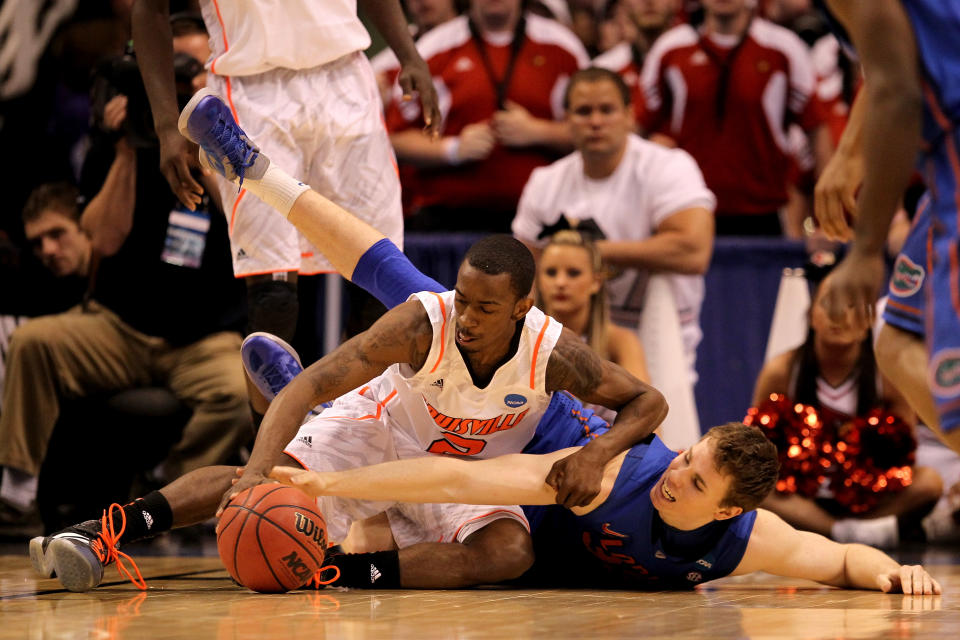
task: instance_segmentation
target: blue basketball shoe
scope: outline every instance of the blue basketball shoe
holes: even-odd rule
[[[294,348],[277,336],[263,332],[254,332],[247,336],[241,346],[241,358],[248,376],[267,401],[272,401],[281,390],[297,375],[303,371],[303,366]]]
[[[261,179],[269,166],[269,160],[238,125],[229,108],[214,91],[205,88],[197,92],[182,110],[178,122],[180,134],[201,146],[200,161],[203,166],[242,186],[244,178]]]

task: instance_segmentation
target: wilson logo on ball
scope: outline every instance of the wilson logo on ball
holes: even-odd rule
[[[315,543],[323,549],[326,548],[325,528],[316,524],[313,520],[299,512],[295,512],[295,527],[297,531],[312,539]]]
[[[306,580],[311,576],[311,572],[309,568],[299,556],[296,551],[291,551],[288,555],[283,557],[282,559],[294,574],[299,578]]]

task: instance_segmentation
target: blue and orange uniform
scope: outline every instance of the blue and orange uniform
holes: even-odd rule
[[[883,317],[889,324],[925,337],[929,358],[928,379],[944,432],[960,428],[960,257],[957,252],[960,235],[960,132],[957,127],[960,120],[960,3],[940,0],[901,0],[913,28],[919,58],[924,101],[923,140],[917,167],[925,178],[928,194],[921,203],[909,236],[895,263],[889,287],[889,301]]]
[[[756,517],[756,510],[689,531],[679,530],[664,523],[651,501],[650,492],[677,453],[671,450],[654,434],[630,449],[620,469],[611,493],[603,503],[591,512],[580,516],[558,505],[525,506],[524,511],[530,523],[536,560],[533,568],[521,579],[522,583],[638,589],[682,589],[729,575],[739,564],[747,547]],[[567,393],[555,393],[549,409],[540,421],[537,434],[523,452],[541,454],[573,446],[581,446],[609,428],[605,423]]]

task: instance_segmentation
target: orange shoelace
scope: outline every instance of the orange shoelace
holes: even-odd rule
[[[304,586],[316,589],[319,589],[324,586],[332,583],[339,579],[340,575],[340,569],[334,565],[330,565],[319,568]],[[328,570],[335,570],[335,576],[327,580],[322,580],[321,574]]]
[[[133,583],[138,589],[146,590],[147,586],[134,560],[127,554],[119,550],[118,545],[126,524],[126,517],[122,506],[114,502],[103,514],[101,518],[101,530],[98,538],[89,545],[104,565],[115,562],[119,573]],[[121,526],[119,532],[114,532],[114,524],[113,513],[115,506],[121,516]],[[136,574],[135,578],[124,564],[123,559],[128,560]]]

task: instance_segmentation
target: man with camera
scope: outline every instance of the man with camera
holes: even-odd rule
[[[150,119],[139,118],[131,105],[146,101],[145,91],[128,54],[100,68],[93,95],[95,128],[79,185],[89,202],[82,212],[79,224],[90,240],[86,260],[89,283],[83,303],[61,314],[36,318],[17,328],[11,339],[0,419],[0,466],[4,467],[0,493],[0,535],[14,533],[13,523],[29,521],[36,508],[37,478],[58,418],[60,400],[145,386],[166,386],[193,414],[164,464],[168,480],[194,468],[226,461],[253,434],[239,352],[245,317],[243,286],[232,275],[226,222],[209,199],[198,202],[195,211],[188,211],[176,201],[159,169],[159,149]],[[192,81],[202,66],[196,59],[193,65],[180,64],[182,101],[192,94]],[[174,40],[176,50],[190,49],[196,38],[179,37]],[[101,435],[92,430],[90,440],[94,443]],[[129,455],[138,455],[134,444]]]

